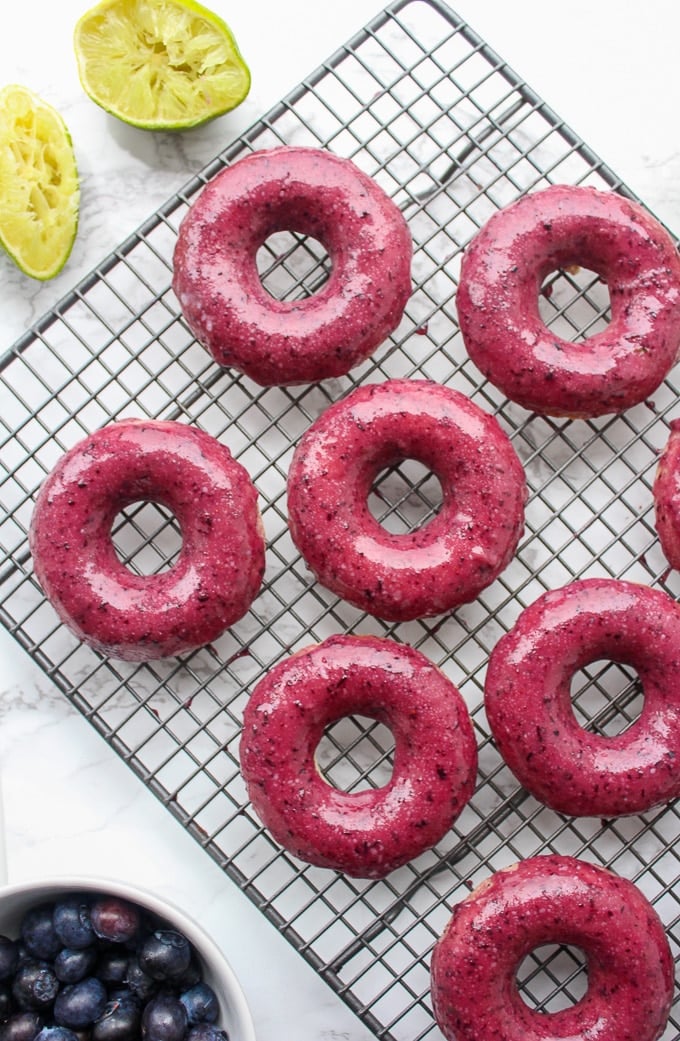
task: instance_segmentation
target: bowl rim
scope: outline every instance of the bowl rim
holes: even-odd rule
[[[161,917],[172,922],[186,935],[208,966],[219,966],[219,974],[223,977],[228,998],[230,1016],[234,1021],[236,1027],[229,1030],[229,1041],[256,1041],[253,1018],[241,984],[225,955],[205,929],[172,899],[159,895],[139,884],[103,875],[53,875],[16,882],[0,883],[0,912],[4,901],[14,898],[34,896],[37,902],[41,900],[47,901],[59,892],[97,892],[106,893],[135,902]]]

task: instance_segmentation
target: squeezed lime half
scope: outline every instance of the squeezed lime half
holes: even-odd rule
[[[178,130],[200,125],[234,108],[243,101],[250,89],[250,72],[241,55],[231,30],[221,18],[194,0],[103,0],[79,19],[74,32],[74,46],[81,83],[88,96],[109,113],[134,126],[152,130]]]
[[[70,255],[77,231],[79,211],[79,180],[73,147],[66,124],[56,109],[24,86],[10,84],[0,91],[0,242],[11,258],[24,273],[37,280],[48,280],[60,272]]]

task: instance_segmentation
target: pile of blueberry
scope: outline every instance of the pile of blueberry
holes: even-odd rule
[[[217,1025],[219,1009],[215,993],[203,979],[197,954],[183,934],[135,904],[107,894],[69,894],[60,899],[31,908],[23,917],[18,938],[0,937],[0,1041],[206,1041],[229,1041],[226,1032]]]

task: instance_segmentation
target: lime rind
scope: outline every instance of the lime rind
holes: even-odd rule
[[[223,20],[194,0],[104,0],[80,17],[74,32],[74,44],[81,83],[88,96],[108,112],[125,122],[144,129],[175,130],[198,126],[234,108],[244,100],[250,89],[250,72],[240,53],[232,32]]]
[[[53,278],[62,270],[71,252],[77,231],[79,214],[79,179],[72,142],[65,122],[57,110],[27,88],[19,85],[8,85],[0,91],[0,243],[17,266],[30,277],[43,281]]]

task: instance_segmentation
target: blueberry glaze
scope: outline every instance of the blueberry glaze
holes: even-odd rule
[[[411,291],[412,238],[403,215],[379,185],[351,161],[318,148],[282,146],[249,154],[218,174],[202,191],[181,223],[174,253],[173,287],[186,321],[198,341],[208,349],[218,363],[242,371],[261,385],[294,385],[343,375],[365,358],[397,327]],[[283,302],[270,296],[260,280],[256,263],[257,250],[271,234],[285,230],[316,238],[326,248],[332,265],[329,279],[319,291],[304,299]]]
[[[435,945],[431,962],[431,992],[435,1017],[447,1041],[587,1041],[655,1041],[663,1032],[670,1010],[673,992],[673,960],[663,926],[648,900],[632,883],[602,868],[568,856],[535,856],[493,874],[455,907],[449,923]],[[549,1014],[529,1008],[520,996],[516,974],[523,959],[535,948],[556,942],[578,947],[587,955],[588,987],[583,998],[570,1007]]]
[[[474,788],[477,762],[476,744],[466,705],[454,684],[419,651],[383,638],[346,636],[333,636],[278,663],[255,687],[246,706],[240,750],[241,767],[254,808],[275,839],[300,859],[357,877],[381,878],[437,843],[461,813]],[[314,754],[327,725],[357,712],[389,726],[395,741],[393,774],[386,786],[354,792],[341,791],[328,783],[319,772]]]
[[[563,588],[546,593],[523,611],[513,628],[495,645],[489,660],[485,683],[485,703],[488,722],[501,755],[520,782],[538,799],[556,811],[575,816],[614,817],[642,812],[680,796],[680,607],[667,593],[630,582],[596,578],[576,581]],[[601,658],[632,666],[638,673],[645,699],[640,716],[623,733],[604,737],[585,729],[578,722],[571,701],[571,680],[576,670]]]
[[[526,195],[493,215],[467,246],[463,258],[456,301],[459,323],[467,351],[481,372],[513,401],[540,414],[581,418],[620,412],[646,399],[659,385],[676,360],[680,343],[680,258],[670,235],[642,206],[611,191],[579,186],[556,185]],[[550,272],[577,264],[597,272],[609,287],[612,319],[606,328],[579,343],[556,336],[543,322],[538,305],[541,283]]]
[[[673,569],[680,570],[680,422],[674,419],[670,424],[669,437],[659,459],[653,486],[653,495],[655,511],[655,523],[661,546],[668,562]]]
[[[526,486],[523,469],[511,443],[497,421],[458,391],[427,380],[390,380],[380,384],[362,386],[326,410],[304,434],[295,450],[288,477],[288,510],[291,535],[310,569],[324,586],[356,606],[380,618],[400,621],[440,614],[472,600],[498,576],[512,558],[523,529]],[[432,470],[441,482],[443,501],[437,516],[407,535],[388,532],[371,514],[367,500],[378,472],[405,459],[415,459]]]
[[[245,614],[260,586],[264,568],[264,544],[255,488],[246,471],[216,439],[198,429],[174,422],[130,419],[112,423],[84,439],[64,455],[42,485],[32,514],[29,535],[36,577],[60,618],[80,639],[113,658],[140,661],[177,655],[211,642]],[[163,573],[137,576],[119,561],[111,537],[112,522],[120,510],[136,501],[154,501],[164,505],[174,513],[182,533],[182,549],[176,564]]]

